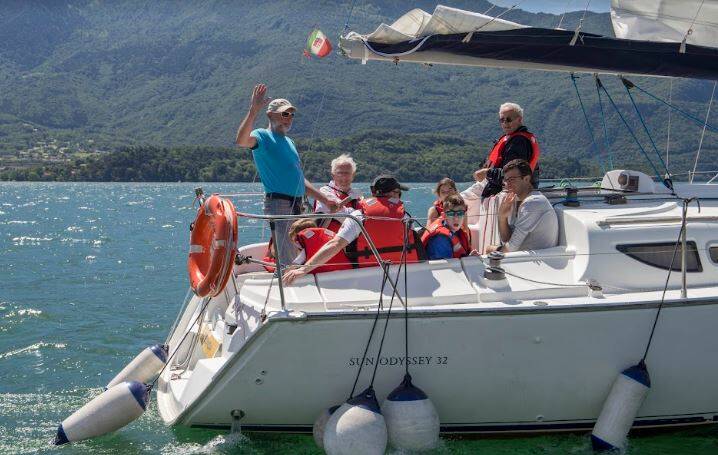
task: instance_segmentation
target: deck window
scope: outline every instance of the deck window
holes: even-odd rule
[[[632,258],[645,264],[665,270],[668,270],[675,250],[675,243],[648,243],[616,245],[618,250]],[[702,268],[695,241],[687,241],[687,272],[702,272]],[[681,271],[681,260],[682,248],[679,244],[672,266],[673,271]],[[714,253],[711,250],[711,258],[715,254],[718,255],[718,250]]]
[[[709,249],[709,254],[711,261],[715,262],[713,263],[718,263],[718,246],[711,246]]]

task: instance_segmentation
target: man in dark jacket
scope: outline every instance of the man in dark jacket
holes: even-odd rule
[[[538,163],[540,151],[536,138],[523,124],[523,109],[517,103],[505,103],[500,106],[499,115],[499,121],[504,134],[494,145],[484,165],[485,168],[493,168],[497,170],[488,174],[488,183],[482,196],[486,197],[500,192],[502,187],[500,169],[507,163],[516,159],[526,160],[531,165],[532,173],[532,183],[536,189],[538,185],[539,170]]]

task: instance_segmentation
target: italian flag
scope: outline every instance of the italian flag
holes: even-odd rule
[[[322,58],[328,55],[332,50],[332,46],[330,42],[322,31],[318,29],[314,29],[309,36],[307,43],[307,49],[311,54],[316,56]]]

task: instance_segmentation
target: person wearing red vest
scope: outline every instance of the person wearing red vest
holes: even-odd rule
[[[430,224],[443,215],[443,203],[447,197],[453,194],[458,194],[456,183],[450,178],[442,178],[437,184],[434,193],[436,194],[437,198],[429,209],[427,215],[427,223]]]
[[[361,201],[360,209],[353,212],[352,216],[360,221],[369,235],[383,260],[398,263],[404,260],[408,262],[417,262],[423,255],[423,249],[420,241],[407,224],[410,220],[401,200],[401,192],[409,189],[400,183],[391,175],[381,175],[374,180],[371,186],[372,197]],[[341,250],[347,248],[347,257],[355,262],[358,267],[374,266],[378,265],[367,240],[362,233],[360,226],[353,218],[348,218],[343,223],[335,237],[324,245],[314,256],[306,261],[303,267],[292,269],[282,276],[285,285],[291,284],[295,279],[308,273],[315,268],[324,265]]]
[[[332,179],[329,184],[321,187],[319,191],[325,195],[329,200],[332,200],[339,204],[338,213],[350,213],[359,208],[359,202],[361,198],[361,193],[353,188],[352,184],[356,170],[356,164],[351,156],[347,154],[342,154],[331,161],[331,171]],[[339,230],[344,218],[339,217],[331,219],[320,219],[317,221],[320,227],[325,227],[335,232]],[[316,213],[330,213],[333,211],[320,201],[315,200],[313,211]]]
[[[294,222],[290,228],[290,237],[300,250],[299,255],[294,259],[294,264],[301,265],[314,256],[321,248],[335,237],[335,233],[325,228],[317,227],[315,222],[310,219],[301,219]],[[310,273],[320,273],[354,268],[342,250],[329,259],[324,265],[312,269]]]
[[[462,198],[457,195],[451,195],[444,202],[444,211],[442,216],[428,225],[421,239],[423,244],[426,249],[428,259],[432,260],[439,259],[460,258],[469,255],[471,251],[470,243],[470,235],[464,227],[464,217],[466,210],[466,206]]]
[[[540,148],[536,137],[523,124],[523,109],[517,103],[505,103],[500,106],[499,115],[499,121],[504,134],[495,143],[484,165],[485,168],[494,168],[499,169],[509,162],[518,159],[526,160],[532,168],[532,184],[538,189],[539,177],[539,166]],[[488,173],[488,183],[482,196],[487,197],[500,192],[502,188],[500,173]]]

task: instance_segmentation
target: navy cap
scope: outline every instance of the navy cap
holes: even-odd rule
[[[375,178],[371,186],[372,190],[376,192],[385,194],[394,190],[399,189],[405,191],[409,190],[409,187],[401,184],[398,181],[393,175],[384,174]]]

